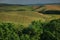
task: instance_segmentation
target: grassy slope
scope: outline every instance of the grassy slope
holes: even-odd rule
[[[60,10],[60,5],[45,5],[41,7],[40,7],[34,11],[36,11],[47,10]]]
[[[46,10],[60,10],[60,5],[46,5],[45,8],[46,6]]]
[[[30,11],[32,8],[30,7],[25,6],[23,7],[19,6],[21,7],[13,6],[11,7],[2,7],[4,9],[8,9],[6,8],[10,9],[8,8],[15,10],[21,8],[26,8],[26,10],[30,10],[28,11],[16,11],[4,12],[0,12],[0,22],[11,22],[17,24],[22,24],[27,26],[29,24],[33,21],[36,20],[41,20],[42,22],[47,21],[54,19],[56,19],[60,18],[60,15],[53,15],[49,14],[51,15],[46,14],[42,14],[34,11]],[[1,6],[0,8],[1,9]]]
[[[37,12],[27,11],[23,11],[19,12],[4,12],[0,13],[0,21],[9,22],[13,22],[20,23],[25,25],[29,25],[27,24],[34,20],[42,19],[43,18],[42,15],[38,14]]]
[[[18,10],[23,9],[28,11],[32,10],[32,7],[30,6],[4,6],[0,7],[0,9],[7,10]]]

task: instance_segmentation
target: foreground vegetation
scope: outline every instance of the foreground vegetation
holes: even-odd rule
[[[15,25],[11,23],[0,23],[0,40],[60,40],[60,19],[54,19],[56,20],[52,20],[49,22],[42,23],[41,21],[34,21],[26,28],[25,29],[23,25],[19,25],[19,27],[17,26],[15,26],[19,28],[14,28]]]

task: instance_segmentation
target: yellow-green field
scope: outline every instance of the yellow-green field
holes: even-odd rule
[[[60,18],[60,15],[55,15],[49,14],[51,15],[39,13],[34,11],[12,11],[10,12],[0,12],[0,22],[11,22],[17,24],[22,24],[27,26],[29,24],[33,21],[36,20],[41,20],[42,22],[51,20],[52,19],[56,19]]]
[[[49,4],[48,6],[44,6],[40,8],[40,5],[39,8],[37,10],[36,8],[39,6],[34,7],[36,6],[6,6],[0,7],[0,22],[9,22],[17,24],[21,24],[26,26],[32,22],[32,21],[37,20],[41,20],[43,22],[50,21],[48,20],[56,19],[60,18],[60,15],[52,14],[46,14],[38,13],[38,11],[40,11],[44,9],[45,8],[46,9],[50,9],[49,10],[53,8],[55,11],[55,9],[58,10],[59,10],[60,6],[55,6],[57,5],[53,6],[52,5],[50,6]],[[22,9],[25,11],[18,11],[16,10],[21,10]],[[31,11],[33,10],[35,9],[35,10],[36,11]],[[50,7],[51,8],[49,8],[49,7]],[[54,8],[54,7],[55,7],[56,8]],[[8,12],[8,10],[9,10],[9,11]],[[1,11],[2,11],[2,12],[1,13]]]

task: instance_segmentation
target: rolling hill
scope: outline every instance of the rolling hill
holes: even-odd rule
[[[53,19],[57,19],[60,18],[60,15],[55,15],[55,14],[52,15],[52,14],[42,14],[42,13],[38,13],[38,11],[43,10],[44,9],[44,10],[47,10],[48,9],[48,10],[53,10],[54,9],[54,10],[60,10],[60,6],[57,6],[57,5],[44,5],[44,6],[42,6],[42,7],[38,6],[40,8],[34,9],[35,6],[0,6],[0,22],[11,22],[11,23],[20,24],[27,26],[28,24],[30,24],[32,21],[34,21],[34,20],[41,20],[42,22],[45,22]],[[22,10],[22,9],[24,9]],[[44,8],[45,8],[45,9]],[[32,10],[33,10],[33,11]]]
[[[60,5],[45,5],[41,7],[38,7],[39,8],[35,7],[35,11],[46,11],[46,10],[60,10]],[[37,8],[37,9],[36,8]]]

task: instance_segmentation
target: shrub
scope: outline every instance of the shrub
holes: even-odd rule
[[[48,40],[60,40],[60,19],[54,19],[56,20],[51,20],[50,22],[45,25],[44,24],[43,30],[44,28],[43,33],[41,37],[42,40],[45,40],[43,39]]]
[[[60,40],[60,19],[54,19],[56,20],[51,20],[51,21],[47,23],[43,23],[40,21],[34,21],[26,28],[25,29],[23,25],[17,26],[19,27],[15,29],[15,27],[14,29],[15,25],[11,23],[1,23],[0,26],[0,40]]]
[[[8,23],[3,23],[1,24],[0,25],[0,40],[19,40],[19,38],[17,34],[15,32],[12,24]]]

